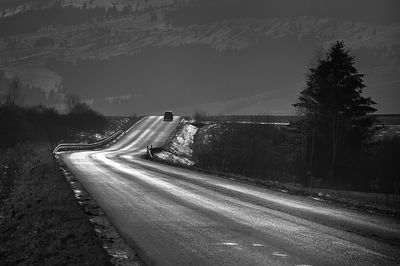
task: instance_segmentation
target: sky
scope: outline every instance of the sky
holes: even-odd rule
[[[26,104],[41,103],[63,109],[63,94],[76,93],[95,109],[107,115],[122,115],[156,113],[172,110],[184,115],[190,115],[197,111],[213,114],[255,114],[290,115],[294,113],[292,105],[305,85],[305,75],[316,56],[336,41],[344,41],[351,54],[355,56],[357,69],[365,74],[364,81],[367,86],[363,93],[374,98],[379,113],[400,113],[400,107],[397,103],[400,98],[399,84],[400,68],[400,1],[386,0],[319,1],[315,0],[290,1],[286,0],[193,0],[189,1],[139,0],[109,1],[103,0],[83,1],[62,1],[61,7],[54,8],[54,1],[18,1],[0,0],[0,66],[8,78],[18,75],[26,88]]]

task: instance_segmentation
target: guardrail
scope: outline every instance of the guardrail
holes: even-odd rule
[[[105,138],[98,142],[88,144],[82,143],[62,143],[58,145],[54,148],[53,153],[54,154],[60,151],[82,150],[87,150],[92,149],[99,148],[109,143],[114,140],[122,134],[123,132],[122,130],[118,130],[107,138]]]
[[[154,153],[156,153],[161,151],[164,149],[161,147],[154,147],[151,145],[146,147],[147,156],[152,159],[153,159]]]
[[[114,133],[108,137],[98,142],[89,144],[81,143],[62,143],[58,145],[54,148],[53,153],[54,154],[59,151],[63,151],[82,150],[86,150],[99,148],[103,146],[108,144],[120,136],[124,133],[124,131],[123,130],[119,130]],[[145,118],[143,117],[140,119],[128,129],[125,132],[126,133],[128,132],[138,124]]]

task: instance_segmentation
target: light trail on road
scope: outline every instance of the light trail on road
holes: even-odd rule
[[[290,195],[220,177],[156,163],[142,158],[147,145],[160,146],[168,139],[179,123],[179,118],[175,117],[174,122],[165,122],[158,115],[145,118],[123,136],[118,142],[104,150],[64,153],[60,156],[71,171],[106,214],[128,244],[135,249],[147,264],[156,265],[400,265],[400,224],[398,220],[350,210],[304,197]]]

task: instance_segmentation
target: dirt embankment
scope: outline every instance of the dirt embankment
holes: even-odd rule
[[[35,150],[35,164],[26,166],[20,177],[16,179],[14,191],[5,199],[0,202],[0,265],[111,265],[110,258],[102,247],[101,241],[95,234],[93,227],[75,199],[72,191],[59,171],[54,168],[52,155],[48,147],[41,146]]]

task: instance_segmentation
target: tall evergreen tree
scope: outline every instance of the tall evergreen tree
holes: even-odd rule
[[[328,182],[334,185],[336,171],[338,163],[342,166],[346,164],[346,154],[354,156],[360,153],[365,145],[373,134],[373,118],[370,114],[374,113],[376,109],[372,107],[375,103],[371,98],[362,96],[362,92],[365,87],[363,80],[364,75],[359,73],[354,65],[355,59],[345,47],[345,43],[337,41],[333,44],[328,51],[320,56],[309,70],[306,79],[306,88],[300,92],[299,100],[293,105],[301,111],[302,117],[303,147],[306,169],[314,175],[322,177],[328,177]]]

